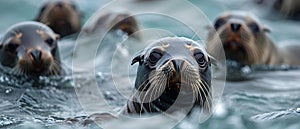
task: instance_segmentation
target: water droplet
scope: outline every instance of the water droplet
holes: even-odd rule
[[[246,66],[241,69],[242,73],[247,74],[251,73],[251,68],[248,66]]]
[[[102,72],[98,72],[97,74],[96,72],[96,77],[101,78],[99,79],[104,79],[104,76]]]
[[[104,95],[105,99],[110,100],[116,100],[116,99],[113,94],[109,91],[105,91]]]
[[[223,117],[227,114],[226,107],[220,102],[216,105],[215,114],[216,115],[220,117]]]
[[[300,108],[297,108],[296,111],[298,113],[300,113]]]
[[[12,92],[12,89],[9,89],[5,90],[5,93],[8,94]]]

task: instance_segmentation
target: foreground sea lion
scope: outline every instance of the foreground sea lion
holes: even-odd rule
[[[44,75],[60,75],[62,70],[60,64],[59,52],[58,48],[57,43],[59,36],[52,31],[49,27],[41,23],[35,22],[22,22],[12,26],[4,35],[0,43],[0,61],[2,65],[12,68],[12,72],[16,73],[16,74],[37,76]]]
[[[133,35],[132,36],[137,39],[140,39],[140,36],[137,34],[133,34],[139,30],[139,27],[138,22],[135,17],[130,14],[129,12],[125,11],[111,11],[109,12],[105,12],[98,15],[96,19],[92,24],[93,25],[88,26],[83,29],[85,33],[95,33],[99,31],[107,30],[112,31],[116,30],[120,30],[125,33],[129,36]]]
[[[211,69],[211,64],[214,60],[209,56],[204,48],[199,44],[189,39],[180,37],[167,37],[154,41],[132,60],[132,65],[138,63],[137,73],[133,92],[132,93],[132,97],[118,114],[114,115],[109,113],[96,113],[84,118],[83,123],[80,118],[70,118],[66,119],[66,122],[71,123],[77,122],[82,123],[85,125],[92,123],[94,121],[101,123],[103,123],[121,118],[123,115],[128,116],[128,115],[133,116],[149,113],[170,113],[182,111],[185,113],[189,113],[194,106],[200,107],[204,113],[211,113],[212,104]]]
[[[39,14],[37,15],[36,20],[37,21],[41,22],[47,25],[56,33],[60,34],[61,37],[66,36],[80,31],[82,22],[82,14],[78,9],[75,4],[75,3],[70,0],[49,0],[44,4],[40,10]]]
[[[243,65],[276,65],[281,64],[300,65],[300,58],[298,58],[300,46],[296,44],[290,44],[282,46],[277,47],[272,41],[267,34],[270,30],[260,23],[258,19],[252,14],[246,12],[236,11],[234,12],[226,12],[217,17],[214,24],[214,28],[211,28],[209,34],[207,41],[208,52],[214,56],[214,52],[223,48],[219,48],[217,44],[221,43],[225,51],[226,59],[236,61]]]
[[[175,111],[185,110],[190,111],[190,109],[184,109],[189,106],[193,107],[196,104],[206,111],[211,112],[211,103],[212,99],[211,94],[211,57],[206,52],[204,48],[197,43],[186,38],[172,37],[168,37],[155,41],[150,45],[139,55],[133,59],[132,64],[139,63],[135,84],[134,91],[132,95],[132,100],[129,100],[123,113],[128,114],[136,114],[162,112],[171,113]]]

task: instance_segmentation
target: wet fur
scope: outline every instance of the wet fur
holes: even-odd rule
[[[6,66],[11,68],[11,73],[18,75],[42,76],[57,75],[61,75],[62,71],[58,47],[56,41],[58,37],[50,28],[43,24],[35,22],[23,22],[17,24],[13,26],[5,33],[0,45],[0,60],[2,65]],[[40,67],[41,71],[36,69],[35,64],[34,65],[30,56],[29,50],[38,50],[38,48],[41,53],[40,62],[38,65],[42,65]],[[6,47],[10,44],[15,44],[17,40],[19,45],[15,50],[13,48],[13,53]],[[48,39],[49,38],[53,38],[53,46],[49,46],[45,43],[44,38]]]
[[[221,14],[217,19],[229,17],[227,20],[227,22],[220,27],[215,30],[215,28],[210,28],[208,37],[207,42],[208,52],[214,56],[219,57],[214,52],[224,48],[226,55],[226,59],[230,59],[230,56],[235,56],[240,54],[244,54],[247,56],[244,58],[238,59],[239,62],[246,65],[275,65],[282,64],[299,65],[300,63],[299,58],[298,61],[289,61],[289,59],[295,59],[290,56],[296,54],[295,52],[287,47],[277,47],[266,33],[270,31],[264,27],[253,15],[242,11],[237,12],[226,12]],[[235,20],[236,17],[241,17],[250,21],[243,21],[242,26],[239,32],[239,37],[234,36],[230,37],[231,32],[230,32],[228,27],[231,19]],[[240,46],[246,51],[242,53],[238,53],[231,55],[227,55],[232,51],[226,50],[225,46],[228,41],[234,41],[234,37],[239,39],[238,46]],[[251,32],[250,28],[246,25],[250,22],[255,23],[259,26],[260,31],[256,33]],[[300,48],[298,44],[294,46]],[[284,53],[289,52],[289,55]],[[222,47],[219,45],[222,44]]]
[[[77,8],[75,4],[70,0],[52,0],[47,2],[41,7],[40,11],[36,17],[35,21],[41,22],[47,25],[62,37],[75,33],[80,31],[82,22],[83,14]],[[59,2],[61,2],[63,6],[59,8],[56,4]]]
[[[172,112],[181,110],[181,105],[182,107],[186,106],[192,102],[194,106],[199,105],[205,112],[211,112],[211,103],[212,99],[211,92],[211,86],[210,65],[205,73],[200,73],[198,66],[193,65],[185,61],[185,65],[181,69],[181,80],[184,80],[178,88],[172,82],[174,75],[174,68],[170,60],[155,70],[151,70],[147,68],[147,64],[144,62],[140,62],[138,67],[137,76],[135,84],[135,89],[132,95],[132,100],[128,101],[123,113],[128,114],[134,114],[155,113],[168,111]],[[179,108],[177,104],[176,106],[173,105],[178,97],[180,95],[180,90],[183,90],[182,87],[185,86],[185,92],[188,92],[188,94],[183,96],[186,100],[182,100],[179,102],[188,102],[186,103],[180,103]],[[167,39],[166,37],[165,41],[167,42],[173,38]],[[176,109],[170,109],[170,107],[175,108]],[[179,41],[183,39],[178,38]],[[172,45],[172,43],[169,44]]]

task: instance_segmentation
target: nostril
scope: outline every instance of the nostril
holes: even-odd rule
[[[63,8],[63,1],[62,3],[61,1],[56,4],[56,5],[61,8],[62,6]]]
[[[34,61],[37,62],[41,59],[42,54],[40,50],[32,50],[34,51],[30,51],[32,52],[30,53]]]
[[[235,32],[236,32],[241,28],[241,24],[237,23],[232,23],[231,25],[231,29]]]
[[[182,65],[182,61],[180,60],[172,60],[173,65],[177,73],[180,73],[181,65]]]

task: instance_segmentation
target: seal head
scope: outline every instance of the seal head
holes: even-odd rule
[[[2,65],[12,68],[12,71],[18,74],[21,74],[37,76],[42,75],[59,75],[61,72],[60,62],[59,55],[59,51],[57,45],[57,41],[59,36],[52,31],[49,27],[41,23],[35,22],[22,22],[13,26],[5,33],[3,38],[0,44],[0,61]]]
[[[300,19],[300,1],[298,0],[275,0],[274,7],[274,9],[279,11],[280,12],[285,16],[293,19],[298,20]]]
[[[193,107],[196,103],[204,109],[210,110],[211,104],[211,57],[206,52],[204,48],[196,42],[186,38],[172,37],[168,37],[155,41],[150,45],[139,55],[133,59],[132,64],[139,63],[135,85],[135,91],[133,94],[133,100],[128,101],[126,113],[160,112],[185,110],[184,108],[185,107]],[[188,111],[191,109],[185,109]]]
[[[123,10],[125,11],[111,11],[102,13],[99,15],[97,17],[94,23],[90,26],[85,27],[83,30],[87,33],[95,33],[99,31],[104,31],[101,29],[105,29],[109,31],[114,31],[119,30],[126,34],[128,36],[132,36],[136,39],[140,39],[140,35],[136,34],[133,34],[138,31],[139,31],[139,25],[137,20],[130,12]]]
[[[237,61],[243,65],[264,64],[272,64],[274,61],[273,57],[277,56],[277,49],[267,35],[268,29],[262,25],[256,17],[250,13],[238,11],[236,12],[226,12],[217,17],[214,23],[214,27],[210,29],[208,40],[208,51],[210,52],[217,51],[216,47],[219,42],[219,38],[223,47],[225,51],[226,59],[231,60]]]
[[[77,32],[80,31],[82,22],[82,14],[78,9],[74,2],[73,2],[69,0],[52,0],[47,2],[46,2],[41,8],[39,13],[36,18],[36,22],[37,21],[41,22],[47,25],[56,33],[60,34],[61,37],[66,36]]]

